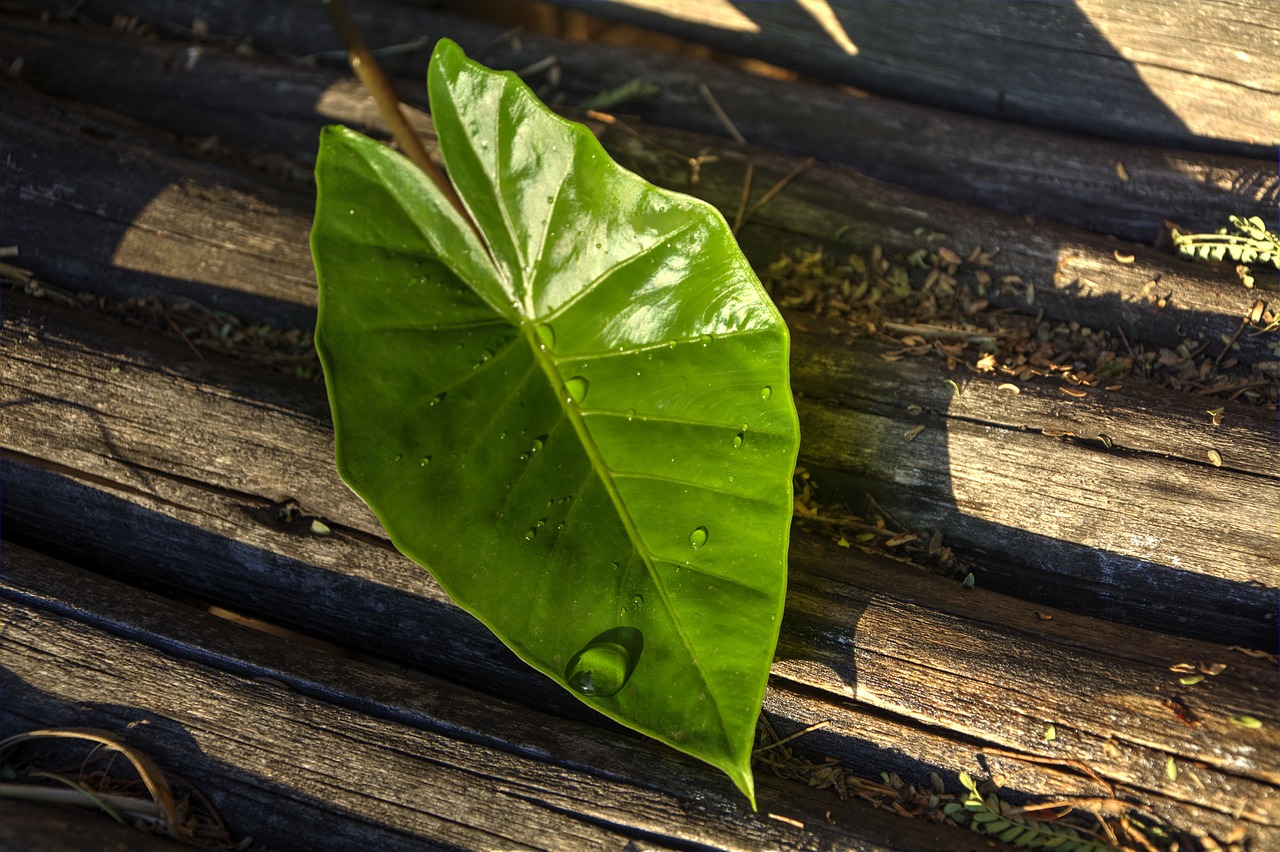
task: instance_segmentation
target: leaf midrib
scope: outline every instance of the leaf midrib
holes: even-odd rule
[[[692,643],[673,605],[671,596],[654,568],[655,558],[646,545],[613,480],[611,472],[583,419],[577,406],[566,403],[562,390],[564,383],[553,359],[543,345],[535,330],[535,323],[527,321],[523,324],[522,331],[534,357],[554,389],[563,413],[572,425],[581,445],[590,459],[592,468],[598,475],[634,547],[638,551],[676,631],[687,650],[714,707],[725,739],[729,740],[729,728],[715,689],[708,679]],[[665,740],[666,733],[654,732]]]

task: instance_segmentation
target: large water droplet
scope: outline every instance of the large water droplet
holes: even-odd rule
[[[554,330],[550,324],[539,324],[536,329],[539,338],[541,342],[541,347],[545,349],[553,349],[556,341]]]
[[[543,449],[545,442],[548,438],[546,434],[535,437],[532,441],[531,448],[528,455],[532,455]]]
[[[446,392],[441,392],[430,399],[429,404],[431,406],[435,406],[442,402],[446,398],[447,394]]]
[[[732,442],[732,446],[735,448],[739,448],[743,445],[745,438],[744,433],[740,432],[733,437]]]
[[[761,390],[760,395],[762,399],[769,399],[772,394],[772,388],[769,386],[764,386]]]
[[[704,347],[710,344],[714,339],[711,334],[702,334],[699,338]]]
[[[689,535],[689,541],[692,547],[696,549],[706,544],[709,535],[706,526],[699,526]]]
[[[601,633],[574,655],[569,661],[565,671],[565,680],[571,688],[583,695],[602,698],[614,695],[620,691],[629,679],[643,650],[643,638],[639,630],[627,627],[620,627]]]
[[[588,380],[580,376],[575,376],[566,381],[565,386],[566,402],[570,404],[581,404],[587,393],[589,386]]]

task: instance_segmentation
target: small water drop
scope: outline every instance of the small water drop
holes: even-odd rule
[[[430,463],[433,457],[429,455],[425,455],[419,459],[420,467],[427,467]]]
[[[565,679],[570,688],[586,696],[605,698],[616,694],[623,688],[633,672],[643,647],[642,634],[634,628],[621,627],[602,633],[572,656],[565,670]]]
[[[708,529],[704,526],[699,526],[690,534],[689,539],[691,546],[695,549],[699,548],[706,544],[708,537]]]
[[[620,564],[616,561],[612,561],[611,560],[610,565],[612,569],[617,570],[620,568]]]
[[[732,441],[732,445],[735,449],[739,448],[743,445],[745,438],[744,433],[740,432],[733,437]]]
[[[631,599],[631,606],[634,611],[642,608],[644,604],[644,599],[642,595],[638,594],[634,594]]]
[[[699,338],[704,347],[710,344],[714,339],[711,334],[702,334]]]
[[[666,346],[669,348],[674,348],[679,344],[675,339],[667,341]]]
[[[540,347],[544,349],[553,349],[557,338],[551,325],[546,323],[537,325],[537,333],[541,342]]]
[[[441,392],[435,396],[430,399],[429,404],[431,406],[435,406],[439,404],[446,398],[447,394],[446,392]]]
[[[576,405],[582,403],[588,391],[589,385],[589,381],[581,376],[576,376],[567,380],[565,384],[565,394],[567,403]]]
[[[394,459],[395,462],[399,462],[403,459],[403,455],[401,454],[397,454]]]
[[[552,508],[554,504],[552,499],[548,499],[545,503],[545,508]]]
[[[760,395],[762,399],[769,399],[772,394],[772,388],[769,386],[764,386],[761,390]]]
[[[626,412],[626,416],[628,421],[632,421],[636,413],[634,409],[628,409]]]
[[[548,204],[554,204],[556,198],[552,195],[548,195],[546,200]]]
[[[544,434],[534,438],[531,445],[531,449],[528,455],[532,455],[543,449],[548,436]]]
[[[532,527],[525,531],[524,537],[526,541],[532,541],[536,538],[537,532],[537,527]]]

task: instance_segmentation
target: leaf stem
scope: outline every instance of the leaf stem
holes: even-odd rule
[[[345,46],[350,66],[357,77],[372,96],[392,135],[402,152],[432,180],[464,219],[475,229],[475,225],[457,193],[443,173],[429,157],[419,138],[408,123],[397,95],[364,41],[344,0],[322,0],[333,24]]]

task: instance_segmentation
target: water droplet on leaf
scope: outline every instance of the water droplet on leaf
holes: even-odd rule
[[[732,442],[732,446],[735,448],[739,448],[743,445],[745,437],[744,433],[740,432],[733,437]]]
[[[420,458],[419,462],[421,467],[427,467],[430,463],[432,459],[431,455],[427,455]]]
[[[550,349],[554,347],[556,340],[554,330],[550,324],[539,324],[536,329],[543,349]]]
[[[633,672],[643,647],[642,633],[634,628],[620,627],[602,633],[571,657],[565,670],[565,680],[571,688],[583,695],[602,698],[617,694],[625,685]]]
[[[769,399],[772,394],[772,388],[769,386],[764,386],[761,390],[760,395],[762,399]]]
[[[446,392],[441,392],[435,396],[430,399],[429,404],[431,406],[435,406],[442,402],[446,398],[447,394]]]
[[[708,529],[704,526],[699,526],[689,535],[689,541],[692,547],[696,549],[706,544],[708,537]]]
[[[704,347],[710,344],[714,339],[712,335],[708,334],[702,334],[699,339],[703,343]]]
[[[580,376],[576,376],[567,380],[565,384],[565,388],[566,402],[570,404],[581,404],[587,393],[589,386],[588,380]]]

